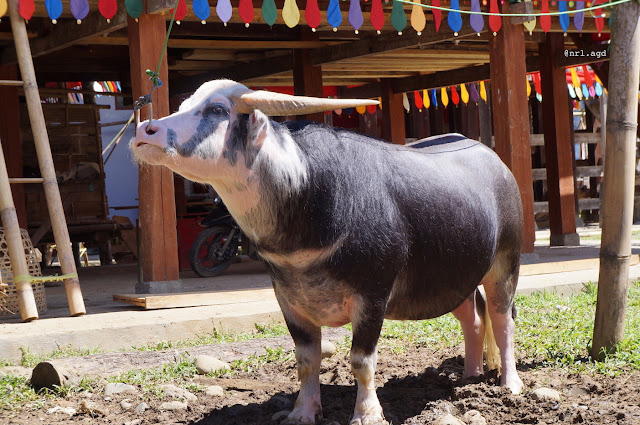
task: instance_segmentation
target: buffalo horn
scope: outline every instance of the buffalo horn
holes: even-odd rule
[[[259,110],[265,114],[271,116],[302,115],[338,109],[379,104],[378,100],[364,99],[333,99],[297,96],[265,91],[249,91],[234,98],[236,109],[239,113],[250,113],[254,110]]]

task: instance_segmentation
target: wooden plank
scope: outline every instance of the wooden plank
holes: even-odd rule
[[[324,97],[323,90],[323,85],[322,70],[321,66],[314,66],[311,62],[312,51],[309,49],[297,49],[293,51],[292,63],[293,61],[293,72],[294,94],[298,96]],[[297,116],[297,120],[309,120],[324,123],[324,113],[320,112],[319,113]]]
[[[534,250],[535,233],[533,187],[531,167],[531,154],[529,138],[530,133],[528,101],[525,84],[526,70],[524,35],[522,25],[505,24],[495,37],[490,38],[489,47],[491,62],[491,100],[493,107],[493,118],[496,152],[514,174],[521,194],[524,222],[524,230],[522,252],[531,254]]]
[[[391,79],[383,79],[381,82],[381,89],[383,122],[382,127],[384,139],[393,143],[404,145],[406,136],[405,131],[405,111],[402,102],[402,94],[393,93]]]
[[[578,210],[596,210],[600,209],[601,202],[599,198],[584,198],[578,200]],[[549,212],[549,207],[547,201],[541,201],[537,202],[534,202],[534,213]]]
[[[179,279],[176,217],[173,172],[164,166],[156,166],[144,165],[139,168],[139,196],[142,257],[143,281],[170,281]],[[160,52],[157,46],[162,46],[166,35],[165,18],[160,15],[141,14],[137,22],[129,18],[128,32],[130,41],[130,49],[132,93],[135,98],[150,93],[152,84],[144,71],[149,68],[155,69],[160,58]],[[155,90],[153,97],[153,110],[155,119],[169,115],[169,105],[168,68],[165,55],[160,70],[160,78],[165,84],[161,90]],[[148,119],[149,108],[143,108],[140,112],[140,121]]]
[[[95,37],[106,38],[102,36],[121,29],[127,26],[127,13],[125,7],[120,7],[109,24],[101,14],[97,11],[90,14],[83,20],[82,25],[78,25],[75,20],[62,22],[56,25],[56,28],[47,35],[31,41],[31,49],[32,57],[35,58],[60,50],[64,49],[85,39]],[[0,58],[0,62],[4,64],[11,64],[17,62],[16,50],[10,47],[5,50]]]
[[[219,49],[248,50],[271,49],[281,49],[285,50],[310,48],[313,49],[332,46],[345,43],[342,41],[326,41],[322,40],[302,41],[286,40],[282,41],[278,40],[213,40],[191,39],[183,39],[169,38],[168,45],[169,48],[183,49]],[[128,41],[127,37],[116,36],[108,37],[101,36],[83,39],[77,44],[100,45],[117,45],[124,46],[128,45]]]
[[[567,89],[565,68],[555,66],[554,59],[556,55],[564,51],[564,44],[563,35],[558,33],[547,34],[545,43],[541,43],[539,53],[540,57],[542,89],[542,96],[546,100],[543,108],[544,138],[549,209],[549,221],[552,239],[557,235],[576,234],[575,188],[573,169],[573,146],[571,132],[572,121],[569,115],[569,97]]]
[[[576,168],[576,178],[593,177],[602,177],[603,170],[603,166],[580,166]],[[533,181],[543,180],[547,180],[547,172],[546,168],[537,168],[532,170]]]
[[[207,292],[181,293],[155,294],[118,294],[113,296],[113,301],[139,306],[148,310],[166,308],[171,308],[190,307],[212,305],[222,305],[264,301],[267,300],[275,300],[275,295],[272,288],[259,289]]]

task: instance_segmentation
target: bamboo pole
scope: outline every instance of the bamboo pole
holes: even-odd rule
[[[77,274],[73,256],[63,208],[54,168],[48,136],[38,90],[28,38],[24,20],[19,16],[18,7],[19,0],[9,0],[8,5],[11,24],[20,69],[24,86],[24,90],[41,173],[44,180],[44,189],[61,266],[63,274]],[[72,316],[82,315],[86,313],[78,278],[73,276],[64,281],[70,312]]]
[[[636,146],[639,78],[640,74],[640,3],[633,1],[615,6],[612,11],[608,117],[606,121],[606,147],[604,171],[604,193],[602,203],[602,240],[600,252],[600,270],[598,286],[598,294],[591,357],[602,359],[606,353],[614,352],[617,344],[623,339],[628,293],[628,275],[631,256],[631,241],[635,176],[635,158]]]
[[[5,238],[8,248],[13,275],[14,284],[16,288],[20,313],[23,321],[28,322],[39,318],[38,313],[31,283],[23,244],[20,229],[11,191],[9,181],[3,150],[0,143],[0,214],[4,228]]]

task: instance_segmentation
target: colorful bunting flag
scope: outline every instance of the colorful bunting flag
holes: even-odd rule
[[[210,7],[207,0],[193,0],[192,7],[195,15],[200,19],[202,24],[205,24],[207,19],[210,15]]]
[[[549,32],[551,25],[551,17],[548,15],[542,15],[544,16],[540,16],[540,25],[543,30],[545,33]],[[548,13],[550,12],[549,5],[549,0],[542,0],[541,11],[543,13]]]
[[[61,16],[63,9],[61,0],[45,0],[45,6],[48,14],[53,24],[57,24],[57,19]]]
[[[372,0],[372,4],[370,14],[370,19],[373,26],[376,30],[377,34],[380,34],[382,29],[384,25],[385,20],[382,5],[382,0]]]
[[[219,18],[223,23],[226,26],[232,15],[232,8],[230,0],[218,0],[216,7],[216,13]]]
[[[531,16],[531,20],[528,21],[523,23],[523,24],[527,30],[528,30],[530,35],[532,35],[532,33],[535,28],[536,24],[536,20],[535,16]],[[531,0],[525,0],[525,2],[531,2]]]
[[[403,6],[401,1],[394,0],[391,15],[391,20],[393,27],[397,30],[399,35],[402,35],[402,30],[406,27],[407,21]]]
[[[117,4],[116,0],[99,0],[98,4],[98,8],[100,13],[106,19],[109,24],[110,21],[115,15],[117,11]],[[19,1],[22,5],[23,0]]]
[[[129,16],[137,20],[140,15],[141,15],[143,11],[143,7],[142,0],[125,0],[125,7]]]
[[[20,16],[27,21],[30,20],[35,10],[35,7],[34,0],[20,0],[19,3],[18,8]]]
[[[438,108],[438,103],[436,94],[436,90],[434,89],[432,89],[431,92],[431,101],[435,108]]]
[[[474,31],[476,31],[477,35],[480,36],[480,32],[484,29],[484,20],[481,14],[474,13],[470,15],[470,25]],[[471,12],[481,12],[479,0],[471,0]]]
[[[423,92],[422,96],[423,102],[424,107],[428,109],[430,106],[430,100],[429,95],[427,90],[425,89]]]
[[[530,83],[528,77],[525,77],[526,87],[527,98],[528,97],[530,97],[532,89],[531,91],[531,88]]]
[[[411,24],[413,28],[417,33],[417,35],[421,35],[426,25],[426,19],[423,7],[418,4],[414,4],[412,8],[411,17]],[[416,3],[421,3],[421,0],[417,0]]]
[[[598,36],[600,36],[603,28],[604,26],[604,20],[602,16],[602,12],[603,13],[601,8],[598,8],[594,10],[594,12],[596,29],[598,30]],[[592,7],[606,2],[608,0],[595,0],[592,5]]]
[[[186,16],[186,10],[187,12],[186,4],[185,0],[179,0],[178,3],[175,13],[175,20],[178,25],[180,24],[182,19]],[[173,16],[174,11],[171,8],[169,13]]]
[[[577,12],[574,16],[574,25],[578,31],[582,32],[582,30],[584,22],[584,12]],[[583,1],[577,1],[576,6],[576,10],[580,10],[585,8],[585,2]]]
[[[289,28],[295,27],[299,22],[300,18],[300,14],[299,9],[297,5],[296,0],[285,0],[282,12],[282,16],[285,23]]]
[[[239,3],[238,14],[239,12],[240,17],[245,24],[244,26],[248,28],[253,19],[255,15],[252,0],[240,0]],[[182,1],[184,0],[179,0]]]
[[[8,5],[6,0],[0,0],[0,19],[3,15],[4,16],[7,11]]]
[[[339,4],[339,0],[330,0],[327,11],[327,21],[332,27],[335,33],[340,25],[342,21],[342,16]]]
[[[434,24],[436,32],[438,32],[440,27],[442,11],[438,9],[431,9],[432,13],[434,17]],[[436,7],[440,7],[441,5],[440,0],[432,0],[432,5]]]
[[[576,97],[576,94],[574,88],[572,84],[568,84],[567,82],[567,85],[570,97],[573,99],[577,98]]]
[[[321,17],[319,8],[317,0],[307,0],[305,12],[305,18],[307,23],[311,28],[314,33],[317,27],[321,24]]]
[[[358,106],[357,108],[356,106],[356,111],[361,115],[363,115],[366,111],[366,106]]]
[[[484,81],[481,81],[480,84],[480,96],[483,100],[483,101],[487,102],[487,93]]]
[[[441,102],[445,108],[447,107],[449,102],[449,98],[445,87],[441,87],[440,91],[441,93]]]
[[[461,15],[459,11],[460,9],[459,4],[459,0],[451,0],[450,8],[452,9],[448,14],[447,20],[449,26],[454,33],[456,37],[462,26],[462,20]]]
[[[469,100],[469,93],[467,89],[466,84],[461,84],[460,86],[461,92],[460,90],[460,94],[461,100],[465,103],[463,104],[468,104]]]
[[[479,100],[479,94],[475,83],[470,83],[469,85],[470,99],[476,104],[478,104]]]
[[[410,105],[407,94],[405,93],[403,93],[402,98],[403,106],[405,109],[407,113],[408,113],[410,109]]]
[[[489,26],[493,32],[494,37],[500,29],[502,24],[501,16],[495,15],[491,15],[489,18]],[[498,14],[499,10],[497,0],[490,0],[490,13]]]
[[[460,98],[455,85],[452,85],[451,88],[451,99],[454,104],[457,108],[458,104],[459,106]]]
[[[559,18],[560,24],[564,32],[564,34],[566,37],[569,26],[570,20],[568,13],[568,6],[567,1],[559,1],[558,4],[558,11],[563,13],[559,15]]]
[[[371,114],[375,114],[377,110],[377,105],[368,105],[367,107],[366,105],[367,112]]]
[[[358,34],[358,30],[362,25],[364,21],[360,3],[360,0],[350,0],[350,5],[348,15],[348,20],[350,24],[354,29],[356,34]]]
[[[70,0],[70,10],[72,14],[77,21],[78,24],[80,24],[82,20],[88,15],[89,9],[89,5],[87,0]]]
[[[423,100],[419,92],[418,90],[414,91],[414,102],[419,111],[421,112],[424,105],[423,104]]]
[[[263,19],[270,27],[273,26],[277,18],[277,9],[274,0],[263,0],[262,9],[261,7]]]

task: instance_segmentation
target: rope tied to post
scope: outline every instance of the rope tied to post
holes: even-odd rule
[[[173,10],[172,16],[161,52],[157,67],[155,72],[149,69],[145,71],[152,83],[152,87],[149,94],[140,96],[134,104],[134,111],[127,122],[111,141],[103,151],[102,156],[113,146],[110,153],[104,161],[105,166],[131,122],[136,118],[136,127],[140,121],[139,113],[141,109],[145,106],[149,105],[150,110],[148,123],[145,131],[149,131],[150,126],[153,119],[153,104],[152,97],[154,92],[157,87],[161,87],[163,83],[159,77],[160,73],[160,69],[167,49],[168,42],[175,18],[179,1],[180,0],[176,0]]]

